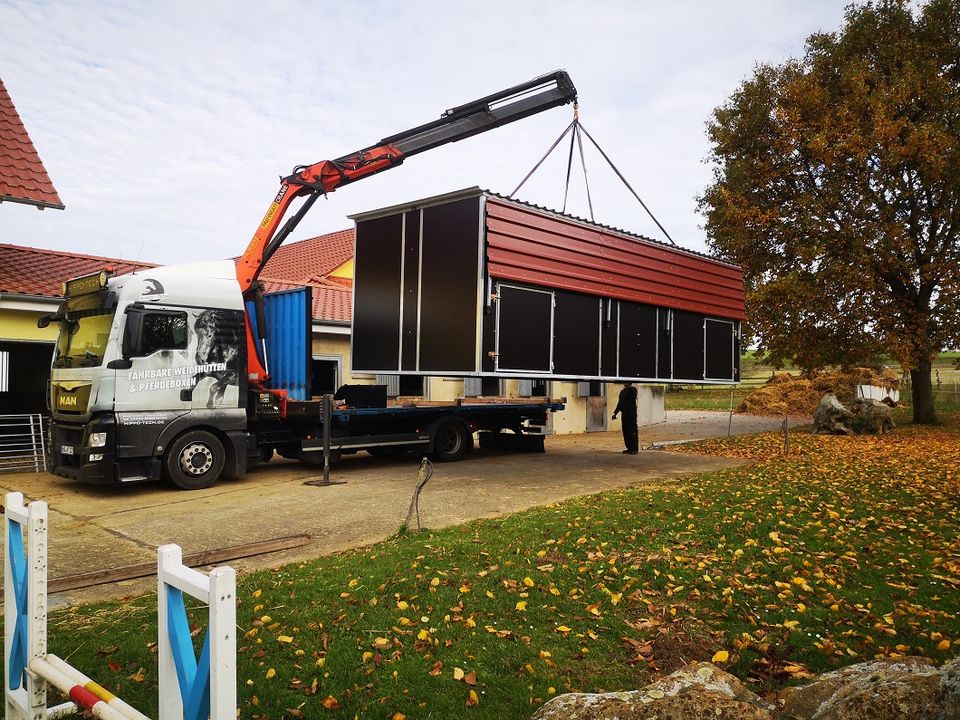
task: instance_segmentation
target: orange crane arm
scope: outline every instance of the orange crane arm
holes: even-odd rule
[[[292,174],[282,179],[280,189],[243,254],[236,260],[236,275],[245,300],[253,300],[258,308],[263,299],[257,296],[262,292],[257,279],[269,259],[319,197],[344,185],[401,164],[406,157],[475,135],[520,119],[576,100],[576,89],[565,71],[559,70],[446,111],[439,119],[383,139],[377,144],[343,157],[295,168]],[[261,355],[262,345],[256,342],[248,312],[246,320],[249,380],[259,386],[268,379],[265,357]],[[307,197],[296,212],[284,224],[284,218],[297,197]],[[266,337],[261,316],[257,325],[260,338]]]

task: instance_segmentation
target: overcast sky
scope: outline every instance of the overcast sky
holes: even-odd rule
[[[567,69],[579,90],[582,121],[680,245],[703,251],[706,241],[695,199],[709,180],[705,121],[759,62],[778,62],[801,53],[809,33],[839,28],[846,0],[688,0],[619,2],[503,1],[200,2],[37,2],[0,0],[0,74],[67,209],[60,211],[6,203],[0,206],[0,242],[165,263],[232,257],[243,250],[278,188],[277,178],[297,165],[337,157],[439,116],[442,111],[557,68]],[[399,168],[344,188],[316,204],[291,240],[351,226],[347,215],[476,185],[507,195],[572,119],[568,106],[412,158]],[[598,156],[587,148],[587,163],[596,221],[661,239],[662,234]],[[560,209],[566,158],[558,151],[520,193],[520,199]],[[568,211],[588,216],[582,180],[577,178]]]

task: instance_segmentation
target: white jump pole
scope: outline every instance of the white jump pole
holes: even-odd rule
[[[22,493],[8,493],[5,499],[4,615],[5,619],[4,672],[5,717],[9,720],[55,720],[84,708],[101,720],[150,720],[57,656],[47,652],[47,551],[48,507],[42,500],[24,505]],[[159,720],[236,720],[236,581],[234,569],[227,567],[214,568],[207,576],[182,564],[182,549],[174,544],[158,548]],[[194,653],[184,594],[207,605],[208,625],[199,659]],[[75,701],[50,708],[46,707],[48,682]]]

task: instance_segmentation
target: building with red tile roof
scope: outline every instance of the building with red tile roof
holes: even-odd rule
[[[0,203],[7,201],[34,205],[40,209],[48,208],[63,209],[64,205],[51,181],[37,152],[1,79],[0,82]]]
[[[354,252],[354,228],[330,233],[281,246],[270,259],[261,273],[261,277],[283,280],[302,284],[316,282],[325,278],[338,269],[352,261]]]
[[[352,316],[352,264],[354,249],[354,230],[351,228],[284,245],[279,248],[264,267],[260,277],[269,291],[309,285],[312,289],[314,319],[321,322],[349,323]]]
[[[110,268],[115,275],[130,273],[137,269],[156,267],[151,263],[134,263],[127,260],[57,251],[0,243],[0,294],[11,294],[59,299],[62,295],[62,283],[68,279]]]

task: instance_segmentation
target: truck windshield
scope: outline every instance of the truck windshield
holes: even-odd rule
[[[60,330],[53,367],[95,367],[101,365],[116,306],[112,293],[98,292],[84,295],[66,300],[55,317],[60,321]]]

